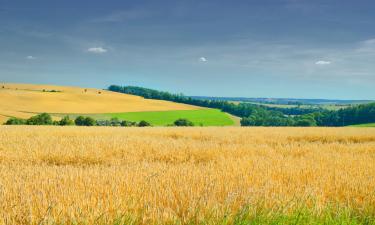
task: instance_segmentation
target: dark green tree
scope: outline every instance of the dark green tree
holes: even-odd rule
[[[110,122],[111,126],[121,126],[121,121],[117,118],[111,118]]]
[[[121,126],[126,127],[130,127],[135,126],[138,124],[136,122],[128,121],[125,120],[121,122]]]
[[[73,120],[70,119],[69,116],[67,116],[63,117],[59,122],[58,125],[63,126],[70,126],[75,124]]]
[[[26,124],[29,125],[52,125],[53,123],[52,117],[48,114],[47,113],[43,113],[38,115],[37,115],[30,118],[26,120]]]
[[[74,120],[76,121],[74,121],[77,126],[85,126],[85,117],[81,116],[79,116]]]
[[[96,124],[96,123],[95,119],[94,119],[90,117],[86,117],[84,120],[84,125],[87,126],[95,126]]]
[[[11,118],[9,119],[3,124],[8,125],[22,125],[26,124],[26,120],[18,118]]]
[[[145,127],[150,126],[152,125],[148,122],[143,120],[139,122],[138,125],[140,127]]]
[[[177,126],[194,126],[194,123],[187,119],[181,118],[179,120],[178,118],[175,122],[174,120],[174,125]]]

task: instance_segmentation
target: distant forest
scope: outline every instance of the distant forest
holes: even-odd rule
[[[173,94],[168,92],[133,86],[124,86],[112,85],[107,88],[111,91],[141,96],[148,99],[153,99],[164,100],[211,108],[219,109],[223,111],[242,118],[241,123],[242,126],[343,126],[366,123],[371,123],[375,122],[375,103],[357,105],[338,110],[329,110],[318,108],[302,108],[298,107],[286,108],[279,108],[253,104],[249,103],[233,103],[227,100],[203,99],[196,98],[185,96],[182,94]]]
[[[313,105],[317,106],[326,104],[337,105],[363,104],[365,104],[373,102],[372,100],[350,100],[328,99],[309,99],[287,98],[258,98],[236,97],[221,97],[199,96],[190,96],[190,97],[198,99],[209,100],[221,100],[230,101],[251,102],[255,103],[253,102],[264,104],[270,104],[293,105],[297,105],[301,104],[306,105]]]

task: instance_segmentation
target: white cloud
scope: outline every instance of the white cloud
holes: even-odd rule
[[[331,61],[327,61],[321,60],[314,63],[317,65],[330,65],[332,62]]]
[[[199,60],[201,62],[207,62],[207,59],[204,57],[200,57]]]
[[[35,57],[30,55],[26,57],[26,59],[31,60],[33,60],[37,58]]]
[[[92,47],[86,50],[89,51],[87,52],[98,54],[106,53],[108,50],[102,47]]]
[[[362,41],[359,46],[356,50],[357,52],[362,53],[371,54],[375,53],[375,39],[367,39],[369,40]]]

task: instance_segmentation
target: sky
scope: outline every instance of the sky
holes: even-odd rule
[[[190,95],[245,97],[323,98],[328,99],[375,99],[375,1],[371,0],[239,0],[139,0],[135,1],[119,0],[32,0],[0,0],[0,82],[51,84],[103,88],[112,84],[140,86]]]

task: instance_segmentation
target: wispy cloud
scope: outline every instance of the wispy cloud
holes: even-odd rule
[[[25,59],[32,60],[36,59],[36,57],[30,55],[25,57],[27,58]]]
[[[100,54],[106,53],[108,50],[102,47],[90,47],[92,48],[88,48],[87,51],[91,53]]]
[[[207,58],[205,57],[200,57],[199,60],[201,62],[207,62]]]
[[[330,65],[332,62],[331,61],[327,61],[321,60],[314,63],[317,65]]]
[[[144,10],[128,10],[124,11],[117,11],[112,13],[108,15],[103,16],[98,18],[93,19],[92,22],[120,22],[128,20],[138,19],[140,18],[144,18],[150,15],[150,13]]]
[[[375,51],[375,38],[371,39],[369,39],[361,42],[359,48],[358,47],[357,52],[362,53],[374,53]]]

